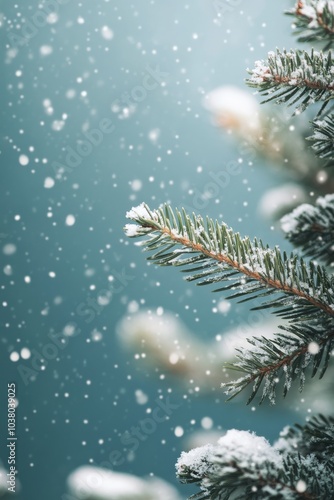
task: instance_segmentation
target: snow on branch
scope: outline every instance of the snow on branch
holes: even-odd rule
[[[324,197],[318,197],[315,207],[309,204],[302,204],[289,214],[285,215],[281,220],[282,229],[286,234],[287,239],[294,245],[301,248],[304,253],[314,259],[318,258],[324,261],[326,264],[331,265],[334,261],[334,194],[329,194]]]
[[[223,499],[233,498],[254,500],[275,498],[283,500],[303,499],[308,500],[316,500],[322,498],[330,498],[334,481],[332,471],[332,464],[328,462],[326,457],[314,454],[307,449],[289,447],[291,441],[291,433],[296,432],[300,442],[307,433],[308,427],[312,427],[313,421],[311,425],[299,426],[298,430],[290,429],[286,438],[282,432],[277,448],[269,444],[267,440],[252,433],[233,429],[228,431],[215,445],[208,445],[194,449],[187,453],[182,453],[176,465],[177,475],[181,483],[197,483],[201,491],[192,497],[200,500]],[[331,423],[325,419],[321,422],[324,426],[322,434],[326,434]],[[315,422],[323,417],[315,417]],[[289,455],[285,452],[289,448]]]
[[[310,1],[298,1],[293,9],[286,12],[286,14],[294,17],[294,23],[295,33],[298,37],[298,41],[303,42],[320,42],[325,43],[324,50],[326,50],[332,46],[334,39],[334,0],[312,0]]]
[[[296,255],[288,256],[277,248],[271,249],[260,241],[243,238],[225,225],[208,218],[204,221],[201,217],[194,214],[191,218],[185,211],[173,211],[168,204],[152,212],[147,205],[142,204],[126,214],[140,227],[144,229],[147,239],[141,243],[147,251],[156,252],[147,259],[158,265],[184,267],[189,281],[198,281],[198,285],[226,283],[218,288],[219,291],[233,291],[229,298],[243,298],[243,301],[274,295],[271,299],[253,309],[270,308],[278,315],[289,320],[288,326],[280,328],[285,332],[277,334],[272,340],[264,337],[249,340],[253,350],[242,349],[237,361],[228,367],[241,372],[245,376],[224,384],[227,394],[232,398],[251,384],[252,390],[248,403],[255,397],[261,387],[263,387],[261,401],[267,398],[271,403],[275,403],[276,389],[282,378],[284,396],[290,388],[293,381],[298,379],[302,389],[306,376],[306,368],[312,365],[312,377],[320,370],[320,378],[326,372],[334,339],[334,292],[333,279],[328,276],[324,267],[316,266],[311,262],[308,267],[303,260]],[[310,351],[309,345],[317,345],[317,350]],[[135,236],[140,236],[142,232],[130,231]]]
[[[281,431],[279,439],[274,445],[277,450],[284,454],[288,454],[292,452],[297,452],[304,456],[313,454],[319,459],[334,463],[334,417],[326,417],[320,414],[312,417],[305,425],[295,424],[295,426],[287,426]]]
[[[253,347],[248,349],[244,348],[238,350],[237,361],[226,367],[246,374],[238,379],[222,384],[230,400],[250,385],[253,386],[247,404],[252,401],[262,386],[262,392],[260,404],[266,399],[275,405],[277,389],[282,387],[284,398],[294,382],[299,381],[299,390],[303,390],[306,377],[313,377],[320,371],[320,378],[322,378],[328,367],[334,343],[334,324],[333,320],[321,321],[315,320],[307,324],[297,321],[291,326],[279,327],[284,333],[278,333],[271,339],[265,337],[248,339],[248,341]]]
[[[282,294],[261,306],[279,308],[278,312],[282,317],[293,319],[297,316],[314,316],[320,311],[334,317],[334,290],[324,267],[316,266],[311,262],[308,267],[305,262],[296,255],[288,256],[285,252],[281,253],[278,247],[271,249],[255,238],[253,242],[247,237],[243,238],[225,225],[208,218],[204,221],[202,217],[194,214],[190,217],[184,210],[174,212],[168,204],[152,212],[147,205],[142,204],[127,213],[127,217],[138,223],[138,230],[131,229],[130,234],[135,237],[144,234],[149,237],[142,244],[147,251],[157,251],[147,259],[161,266],[185,266],[185,271],[191,274],[185,278],[189,281],[198,281],[198,285],[226,283],[216,291],[233,291],[229,298],[238,298],[248,295],[263,297],[277,292]],[[251,300],[248,296],[245,300]]]
[[[313,122],[314,132],[312,136],[308,137],[308,140],[312,141],[313,143],[311,147],[317,156],[326,160],[334,160],[334,116],[332,113],[322,119],[323,120],[316,120]]]
[[[329,99],[333,98],[334,86],[334,64],[331,53],[326,54],[312,50],[309,52],[297,50],[269,52],[267,60],[256,61],[254,70],[249,70],[250,78],[246,80],[247,84],[252,87],[257,88],[262,95],[269,96],[265,102],[274,100],[277,104],[284,103],[291,105],[297,104],[300,101],[297,108],[297,112],[302,112],[311,104],[319,101],[323,101],[322,111],[326,105]]]

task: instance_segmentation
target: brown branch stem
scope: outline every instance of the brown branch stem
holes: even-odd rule
[[[299,84],[296,84],[296,86],[302,86],[307,87],[313,89],[332,91],[334,91],[334,87],[333,85],[329,85],[325,86],[317,82],[312,82],[306,79]],[[276,82],[280,84],[285,84],[290,82],[292,78],[288,77],[282,77],[279,75],[272,75],[270,76],[274,76],[275,83]],[[303,83],[303,85],[300,84]]]
[[[260,282],[267,286],[271,287],[286,293],[289,293],[304,299],[316,307],[320,308],[328,314],[332,316],[334,315],[334,310],[327,305],[312,297],[305,292],[294,287],[283,284],[278,280],[263,277],[258,272],[251,270],[238,262],[223,254],[218,254],[206,249],[203,245],[193,242],[187,238],[176,235],[168,228],[160,228],[161,232],[168,235],[172,240],[185,246],[201,253],[219,262],[223,262],[247,276]],[[150,226],[152,229],[157,230],[155,226]]]

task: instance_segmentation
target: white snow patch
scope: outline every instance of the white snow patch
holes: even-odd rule
[[[225,435],[219,439],[218,444],[221,453],[226,461],[235,461],[239,463],[243,463],[261,465],[263,462],[268,461],[275,464],[279,467],[282,463],[282,459],[278,452],[275,450],[265,438],[246,431],[232,429],[227,431]]]
[[[159,478],[148,478],[147,480],[125,473],[118,473],[100,468],[91,466],[82,466],[77,469],[68,477],[67,482],[70,492],[79,500],[89,500],[93,498],[96,500],[157,500],[180,500],[178,493],[171,485]]]
[[[258,208],[260,214],[269,219],[275,218],[276,215],[282,215],[282,212],[292,209],[297,205],[306,201],[307,197],[306,193],[302,187],[295,183],[287,183],[283,185],[269,190],[261,197]]]
[[[141,203],[141,204],[135,207],[131,207],[133,208],[125,214],[127,218],[136,220],[139,218],[150,219],[151,217],[144,203]]]
[[[281,220],[281,226],[282,230],[286,233],[294,232],[297,228],[299,223],[299,218],[301,214],[305,213],[314,214],[315,210],[315,209],[312,205],[308,204],[301,204],[301,205],[294,209],[291,213],[284,216]]]
[[[316,205],[321,206],[319,207],[325,208],[334,204],[334,194],[327,194],[327,195],[323,197],[319,197],[316,201]]]
[[[250,93],[233,86],[224,86],[215,89],[207,94],[203,101],[203,106],[215,116],[219,124],[226,128],[236,131],[244,135],[249,134],[254,135],[254,133],[258,134],[261,128],[259,113],[259,104]]]
[[[140,234],[139,230],[140,230],[141,227],[139,225],[133,224],[126,224],[124,227],[124,231],[127,237],[134,237]]]
[[[234,461],[242,466],[248,468],[261,467],[264,462],[269,462],[274,464],[278,469],[282,464],[282,459],[278,451],[274,449],[264,437],[260,437],[251,432],[232,429],[224,434],[218,441],[217,445],[208,444],[204,446],[194,449],[188,452],[183,452],[177,462],[176,467],[178,474],[182,473],[185,467],[191,469],[193,476],[203,478],[208,470],[215,467],[214,463],[217,460],[230,470]]]
[[[194,471],[198,477],[202,477],[208,469],[208,462],[214,451],[216,447],[210,443],[206,445],[193,449],[188,452],[182,452],[176,464],[176,469],[178,474],[182,474],[184,467],[188,467],[192,469],[193,473]]]

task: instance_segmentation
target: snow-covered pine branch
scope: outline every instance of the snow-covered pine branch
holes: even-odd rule
[[[271,299],[260,304],[256,308],[272,308],[274,313],[294,323],[283,328],[284,333],[279,333],[272,339],[252,339],[248,342],[254,346],[249,350],[243,349],[236,362],[229,367],[245,374],[242,378],[224,384],[227,394],[232,398],[251,384],[253,389],[248,401],[249,403],[263,386],[261,401],[267,397],[274,404],[278,384],[282,378],[284,396],[295,379],[299,379],[302,389],[306,375],[306,368],[312,365],[312,377],[320,370],[320,377],[326,372],[334,338],[334,302],[333,279],[328,277],[325,268],[311,263],[307,266],[303,260],[296,255],[288,256],[277,248],[271,249],[260,241],[243,238],[225,225],[207,218],[205,223],[201,217],[194,214],[191,218],[185,211],[173,211],[168,204],[152,212],[147,205],[142,204],[127,213],[127,217],[138,223],[126,227],[126,233],[132,237],[146,235],[147,239],[142,244],[146,250],[156,252],[147,259],[161,266],[182,266],[189,274],[186,279],[190,281],[199,280],[199,285],[225,283],[218,291],[233,291],[229,298],[241,298],[245,301],[272,295]]]
[[[334,41],[334,0],[319,0],[303,1],[299,0],[294,7],[285,13],[294,17],[294,32],[298,37],[298,42],[320,42],[325,44],[324,50],[330,49]]]
[[[313,135],[307,138],[313,143],[311,147],[317,156],[326,160],[334,160],[334,114],[331,113],[323,118],[322,120],[315,120],[313,123],[314,131]]]
[[[301,248],[304,253],[314,259],[321,259],[328,265],[334,264],[334,194],[330,194],[323,197],[318,198],[315,206],[308,204],[302,204],[289,214],[285,215],[281,220],[282,229],[286,234],[287,239],[294,245]]]
[[[313,451],[314,446],[310,445],[303,447],[300,443],[311,444],[310,432],[319,437],[317,443],[328,441],[328,436],[333,437],[333,420],[318,416],[305,425],[286,429],[281,433],[280,438],[276,445],[272,446],[263,438],[249,432],[232,429],[219,439],[217,445],[208,445],[182,453],[176,465],[178,479],[183,483],[197,483],[202,490],[193,497],[199,500],[206,500],[235,498],[247,500],[268,500],[274,498],[282,500],[292,500],[296,499],[315,500],[322,498],[331,498],[334,486],[334,478],[332,472],[333,463],[327,457]],[[298,444],[294,447],[292,442],[293,436]],[[320,421],[323,428],[317,428]]]
[[[249,405],[262,387],[261,403],[266,399],[275,405],[277,389],[281,388],[284,398],[294,382],[299,382],[299,390],[302,391],[307,377],[312,378],[320,371],[319,378],[322,378],[328,367],[334,344],[334,320],[324,319],[306,322],[297,320],[291,325],[279,327],[282,332],[274,334],[273,338],[255,337],[247,340],[254,347],[238,349],[237,361],[232,364],[226,365],[230,369],[244,373],[243,377],[222,384],[230,400],[250,385],[252,386],[250,395],[247,402]]]
[[[305,110],[310,104],[321,101],[323,102],[321,112],[332,97],[333,99],[334,87],[334,64],[330,50],[326,55],[322,52],[317,52],[312,49],[310,53],[303,51],[297,50],[269,52],[267,60],[256,61],[254,70],[248,70],[251,76],[246,81],[248,85],[259,90],[261,94],[269,97],[263,102],[274,101],[277,103],[287,103],[291,105],[299,103],[297,107],[298,112]]]
[[[274,404],[277,389],[282,387],[284,396],[294,381],[298,381],[301,390],[307,377],[323,376],[332,357],[334,342],[334,276],[313,260],[308,264],[297,254],[288,255],[277,248],[272,249],[256,239],[243,238],[225,225],[211,219],[172,210],[168,204],[152,212],[147,205],[142,204],[126,214],[136,224],[128,224],[125,229],[129,237],[146,237],[140,244],[153,253],[149,258],[152,263],[164,266],[176,266],[188,273],[186,279],[202,285],[209,284],[219,285],[218,291],[231,292],[230,298],[238,298],[242,301],[261,299],[255,309],[266,308],[288,321],[277,333],[270,337],[254,337],[248,340],[250,346],[238,349],[237,361],[226,368],[242,372],[242,377],[224,384],[227,394],[232,398],[245,388],[251,386],[250,402],[262,388],[261,401],[267,398]],[[316,500],[334,498],[333,457],[334,419],[319,416],[312,419],[305,425],[284,429],[277,443],[272,448],[266,440],[243,431],[231,430],[214,445],[208,445],[182,454],[177,464],[177,473],[181,482],[198,484],[202,490],[191,498],[199,500],[227,500],[232,498],[258,500],[275,498],[279,500]],[[296,106],[298,114],[314,103],[320,104],[318,113],[314,122],[313,149],[318,157],[309,169],[306,161],[303,168],[310,174],[325,165],[321,159],[333,160],[334,120],[326,105],[334,98],[334,63],[331,52],[325,53],[313,50],[309,52],[297,50],[270,52],[267,60],[257,61],[247,83],[270,101]],[[333,262],[333,231],[334,199],[332,194],[319,199],[315,207],[305,204],[283,219],[283,226],[290,241],[313,259],[321,258],[327,265]],[[300,41],[325,42],[325,50],[332,45],[334,38],[334,1],[325,0],[297,2],[290,14],[294,17]],[[252,104],[249,119],[252,130],[242,122],[244,115],[237,121],[238,131],[254,144],[266,137],[261,130],[263,126],[256,108]],[[233,106],[228,102],[227,122],[222,114],[226,106],[226,101],[219,101],[218,117],[229,125]],[[323,188],[326,195],[331,188],[329,183]],[[280,148],[285,163],[288,155]]]
[[[285,427],[281,432],[278,440],[275,444],[275,448],[286,455],[292,452],[299,453],[304,456],[314,454],[318,459],[334,464],[334,416],[326,417],[320,414],[312,417],[303,425],[297,424]]]
[[[144,203],[127,212],[127,217],[138,223],[125,226],[126,234],[131,237],[147,236],[146,240],[140,244],[148,251],[156,251],[147,259],[158,265],[165,266],[185,266],[185,272],[191,273],[185,278],[189,281],[198,281],[198,285],[227,283],[216,291],[233,291],[229,298],[238,298],[250,295],[243,301],[278,293],[272,300],[258,307],[274,307],[280,316],[289,319],[314,316],[324,313],[330,317],[334,317],[334,295],[333,284],[324,267],[316,266],[311,262],[307,265],[298,255],[281,253],[278,247],[271,249],[255,238],[253,242],[247,237],[243,238],[226,225],[207,217],[205,222],[202,217],[194,214],[190,216],[183,210],[174,212],[168,204],[153,211]]]

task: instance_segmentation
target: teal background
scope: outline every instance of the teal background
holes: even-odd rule
[[[290,34],[290,20],[281,14],[292,2],[273,3],[262,0],[230,2],[231,10],[221,18],[220,25],[214,24],[215,10],[211,0],[179,1],[70,1],[58,6],[58,22],[44,25],[9,58],[13,34],[19,34],[45,2],[0,2],[0,56],[1,170],[0,203],[1,210],[0,247],[12,242],[18,249],[11,257],[1,253],[1,303],[6,302],[1,311],[1,459],[6,462],[5,439],[6,383],[16,381],[19,402],[17,420],[19,480],[22,486],[22,500],[59,500],[66,491],[66,476],[79,465],[107,461],[112,450],[122,450],[120,436],[146,416],[145,408],[154,407],[157,396],[167,397],[169,387],[178,402],[185,393],[171,377],[161,381],[157,372],[145,377],[138,370],[132,355],[123,352],[115,336],[115,325],[126,314],[128,303],[134,300],[153,310],[161,306],[176,313],[200,338],[207,339],[247,320],[248,307],[234,304],[228,317],[212,314],[214,296],[206,289],[198,289],[184,282],[177,270],[157,269],[147,266],[144,255],[122,234],[126,211],[144,200],[153,208],[168,200],[174,206],[194,207],[194,197],[212,180],[209,173],[221,171],[229,161],[243,157],[242,172],[217,194],[218,202],[209,199],[201,212],[224,220],[242,234],[256,235],[271,244],[284,244],[280,232],[271,230],[271,221],[261,219],[256,210],[262,192],[283,180],[257,159],[251,167],[237,145],[211,124],[211,118],[201,105],[203,94],[220,85],[231,84],[244,88],[245,69],[277,46],[288,48],[295,44]],[[224,404],[224,396],[218,386],[210,396],[192,395],[139,447],[133,460],[114,469],[139,475],[156,474],[176,484],[185,498],[194,489],[177,485],[173,466],[182,449],[182,441],[173,434],[177,424],[185,428],[185,437],[198,428],[202,417],[211,416],[216,427],[250,429],[272,440],[283,426],[297,418],[281,406],[259,408],[254,411],[243,403]],[[96,129],[103,118],[112,121],[113,131],[60,180],[55,179],[55,161],[64,165],[67,148],[77,148],[85,130]],[[67,325],[76,323],[76,334],[46,362],[44,370],[32,366],[32,360],[10,361],[9,354],[24,347],[39,353]],[[142,84],[149,66],[166,73],[165,82],[146,94],[129,118],[121,119],[113,104]],[[96,301],[99,291],[107,289],[113,274],[117,288],[104,308],[92,309],[88,300]],[[149,395],[148,405],[138,406],[133,394],[139,388]],[[34,381],[22,380],[18,366],[34,370]],[[52,121],[60,119],[65,112],[68,116],[61,132],[52,130]],[[111,41],[103,38],[99,30],[106,25],[114,32]],[[51,117],[45,113],[43,100],[50,99],[55,112]],[[156,144],[149,140],[148,133],[157,128],[161,132]],[[65,226],[65,218],[71,213],[77,218],[74,227]],[[90,341],[94,328],[104,335],[100,342]],[[51,45],[54,51],[46,57],[39,52],[43,45]],[[56,180],[53,189],[43,188],[47,176]],[[28,166],[19,164],[20,154],[29,156]],[[139,192],[132,189],[134,179],[143,182]],[[14,273],[8,277],[2,270],[10,264]],[[73,99],[66,97],[69,89],[76,90]],[[94,269],[94,276],[85,276],[86,268]],[[24,283],[24,276],[31,276],[31,284]]]

